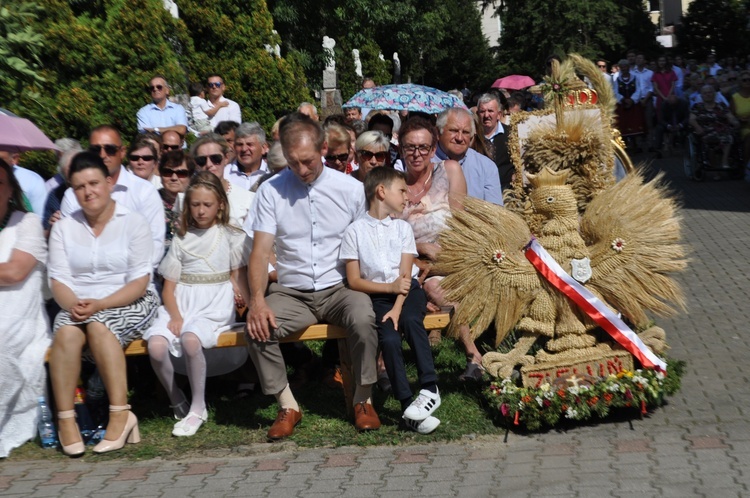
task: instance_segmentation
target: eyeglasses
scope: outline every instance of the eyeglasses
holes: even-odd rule
[[[187,178],[190,174],[189,170],[185,169],[180,169],[176,170],[169,168],[161,168],[160,171],[160,175],[165,178],[170,178],[174,175],[181,179]]]
[[[90,145],[89,151],[98,155],[100,155],[103,148],[107,156],[114,156],[121,149],[121,145],[108,144],[103,145]]]
[[[207,86],[210,88],[219,88],[224,84],[221,82],[209,82]]]
[[[159,84],[157,85],[151,85],[146,88],[151,92],[152,92],[156,91],[154,90],[161,91],[164,89],[164,86]]]
[[[403,152],[407,154],[412,154],[416,153],[421,156],[428,154],[433,147],[430,145],[423,144],[421,145],[403,145],[402,148]]]
[[[206,166],[208,159],[215,165],[220,165],[223,159],[223,155],[219,154],[212,154],[205,156],[196,156],[195,161],[198,166],[202,167]]]
[[[162,146],[162,150],[166,151],[173,150],[179,150],[181,147],[182,146],[178,144],[174,145],[164,144]]]
[[[325,156],[325,160],[330,163],[336,162],[337,161],[343,163],[347,162],[349,156],[348,152],[343,154],[335,155],[329,155]]]
[[[385,161],[388,154],[389,153],[384,151],[378,152],[373,152],[366,150],[360,150],[356,152],[361,156],[364,161],[370,161],[374,157],[379,162]]]
[[[140,155],[132,154],[128,156],[130,162],[136,162],[142,160],[148,162],[153,161],[155,157],[154,155]]]

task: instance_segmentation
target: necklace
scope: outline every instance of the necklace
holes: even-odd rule
[[[410,196],[413,197],[418,197],[426,191],[427,185],[430,181],[432,176],[433,170],[431,169],[429,174],[426,180],[423,184],[423,186],[421,190],[415,194],[416,193],[412,193],[411,189],[407,184],[407,190]]]

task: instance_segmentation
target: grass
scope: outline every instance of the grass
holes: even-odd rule
[[[404,429],[399,425],[401,414],[399,402],[374,389],[374,405],[383,424],[380,430],[362,433],[357,432],[347,417],[342,393],[313,380],[294,392],[303,410],[303,420],[288,440],[301,447],[326,447],[413,444],[457,440],[469,435],[500,434],[505,430],[495,425],[481,395],[482,384],[459,382],[458,377],[466,366],[463,351],[451,340],[445,339],[433,349],[443,405],[434,414],[443,422],[434,433],[426,436]],[[194,437],[180,438],[170,436],[174,421],[162,390],[154,380],[146,358],[134,358],[135,362],[129,362],[130,373],[140,384],[131,381],[133,411],[139,416],[142,442],[111,454],[98,456],[87,450],[85,458],[92,461],[104,461],[121,458],[139,460],[155,458],[176,459],[190,454],[225,453],[260,443],[267,443],[266,432],[275,419],[277,406],[273,397],[257,393],[246,399],[234,399],[234,383],[224,377],[210,378],[207,387],[207,399],[209,406],[209,419]],[[7,461],[38,459],[67,459],[61,452],[42,448],[35,442],[30,442],[13,451]],[[415,388],[416,370],[411,353],[404,343],[404,354],[409,378]],[[272,451],[284,445],[269,443],[267,448]],[[312,349],[319,352],[321,344],[312,344]],[[144,377],[152,381],[141,382]]]

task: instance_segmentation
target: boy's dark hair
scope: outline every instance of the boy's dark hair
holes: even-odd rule
[[[393,182],[398,179],[406,180],[406,175],[402,172],[390,167],[384,167],[383,166],[373,168],[366,176],[364,180],[364,187],[366,198],[367,207],[369,210],[372,200],[375,198],[377,187],[382,184],[386,188],[390,187]]]
[[[225,135],[232,131],[237,129],[241,125],[235,121],[225,120],[227,121],[222,121],[217,124],[213,132],[220,135]]]
[[[194,82],[190,84],[189,89],[189,94],[191,97],[194,96],[199,96],[201,92],[205,90],[204,84],[199,82]]]

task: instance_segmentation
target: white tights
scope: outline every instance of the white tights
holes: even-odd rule
[[[182,351],[185,356],[188,377],[192,393],[190,411],[201,417],[205,409],[206,361],[201,342],[195,334],[188,332],[180,335]],[[154,336],[148,340],[148,348],[151,364],[158,377],[168,394],[171,404],[175,406],[185,401],[184,393],[177,387],[174,376],[174,369],[170,356],[167,339],[160,336]],[[190,417],[189,422],[195,417]]]

